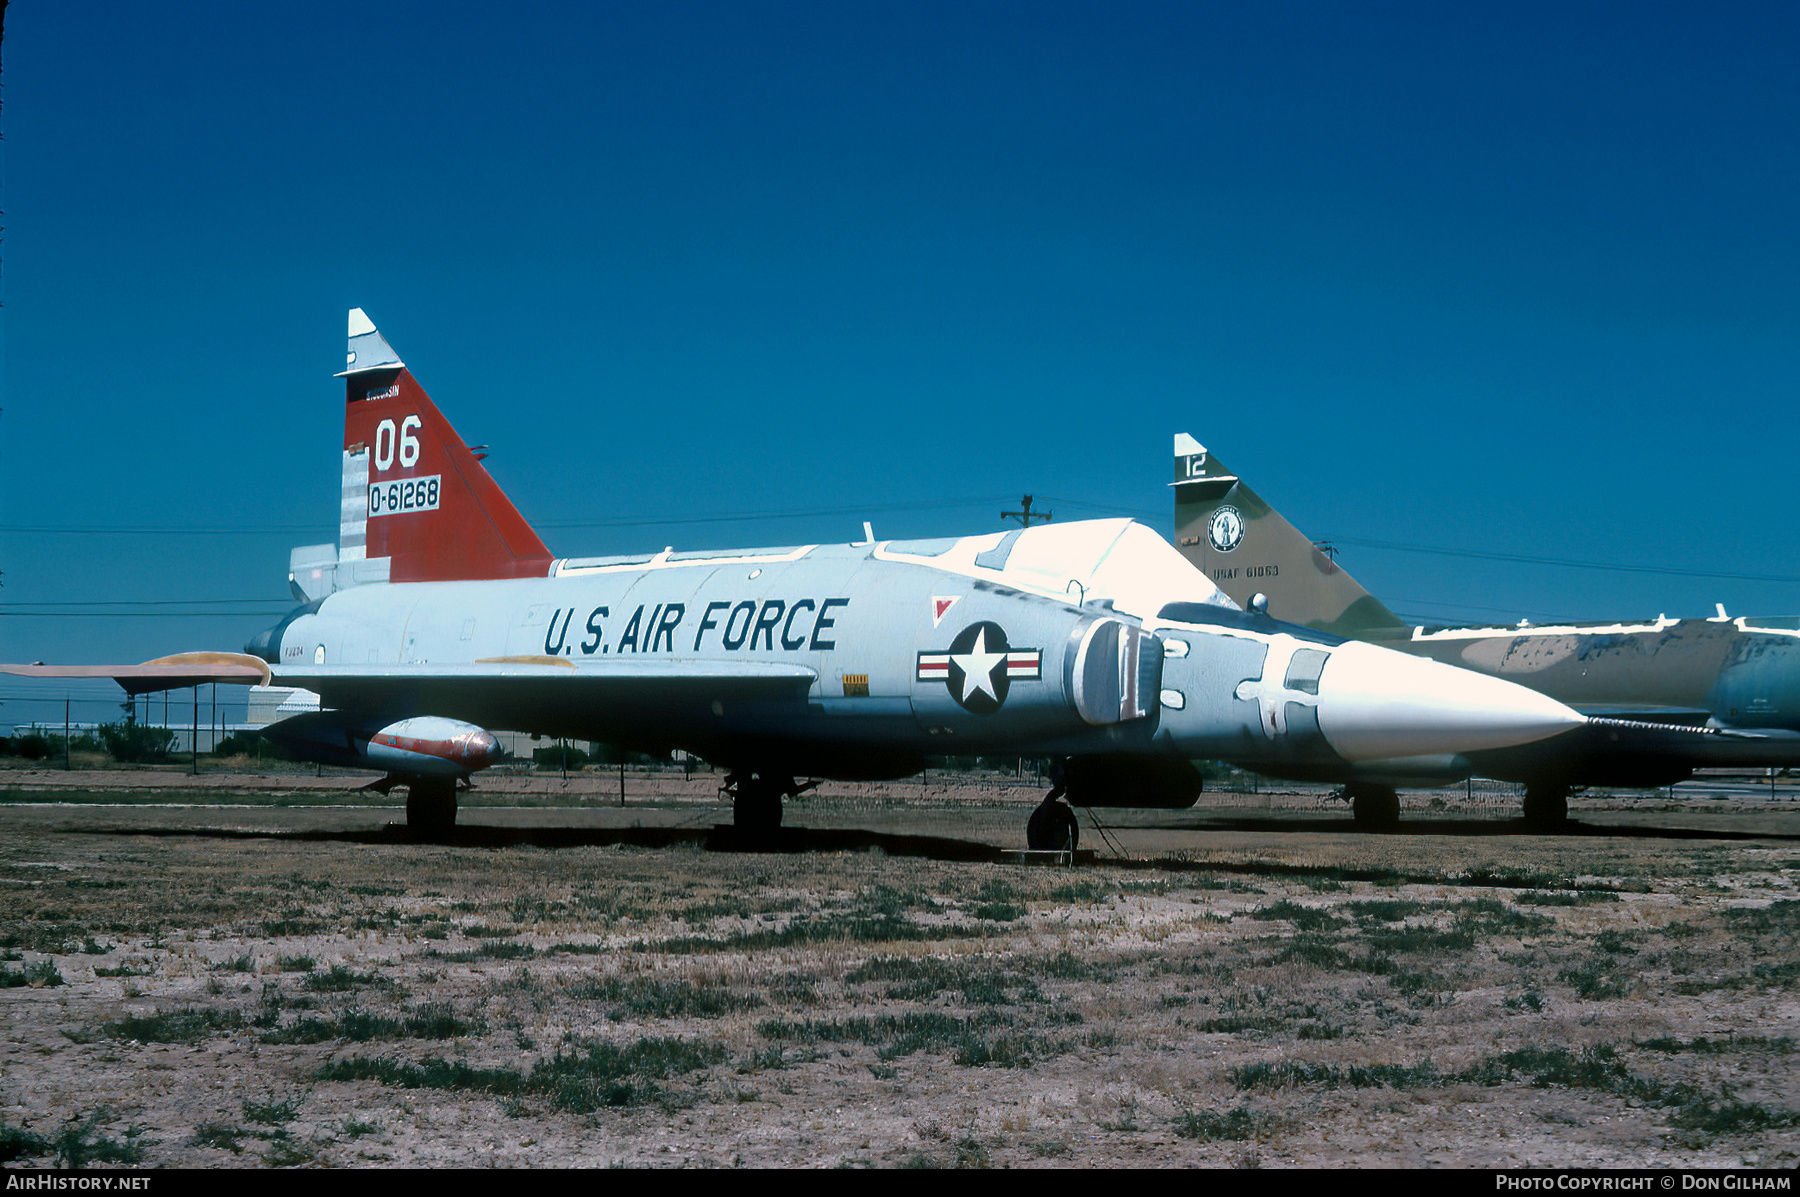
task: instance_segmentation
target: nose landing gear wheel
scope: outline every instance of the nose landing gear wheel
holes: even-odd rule
[[[1052,796],[1035,809],[1027,824],[1027,838],[1028,848],[1035,851],[1076,851],[1079,839],[1079,825],[1072,808]]]

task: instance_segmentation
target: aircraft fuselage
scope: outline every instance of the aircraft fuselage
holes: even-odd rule
[[[1081,756],[1120,754],[1222,759],[1276,773],[1331,774],[1358,760],[1504,745],[1573,723],[1555,703],[1518,711],[1519,692],[1497,686],[1485,714],[1496,728],[1446,727],[1427,700],[1408,714],[1391,690],[1460,685],[1470,677],[1313,632],[1254,618],[1176,591],[1151,619],[1044,593],[1041,579],[1010,576],[1005,558],[974,564],[1001,547],[1002,533],[956,541],[864,544],[556,562],[547,578],[361,585],[328,596],[256,644],[283,682],[317,690],[324,705],[371,724],[426,713],[489,727],[606,741],[659,752],[679,747],[725,765],[836,777],[904,777],[929,754]],[[1108,542],[1115,562],[1174,552],[1139,526],[1111,520],[1089,534],[1074,524],[1025,534],[1033,541]],[[1071,565],[1080,593],[1098,586],[1093,574]],[[1372,712],[1384,721],[1374,738],[1361,725]]]

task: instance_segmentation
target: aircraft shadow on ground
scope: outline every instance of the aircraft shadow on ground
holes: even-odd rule
[[[873,852],[959,863],[994,863],[1005,859],[1009,850],[988,843],[939,837],[898,835],[859,830],[784,828],[772,843],[743,844],[731,826],[675,828],[510,828],[474,825],[457,828],[451,837],[428,844],[415,839],[402,824],[391,824],[384,828],[358,832],[254,830],[209,828],[80,828],[78,833],[126,837],[183,838],[390,845],[410,844],[488,849],[603,847],[625,845],[651,849],[690,846],[717,853]],[[1097,858],[1083,850],[1081,861],[1129,871],[1322,878],[1344,881],[1438,884],[1446,880],[1442,872],[1355,864],[1300,865],[1266,861],[1225,861],[1182,859],[1152,855]],[[1573,837],[1738,840],[1793,840],[1800,836],[1703,831],[1697,829],[1592,827],[1574,821],[1561,834]],[[1167,830],[1228,830],[1281,833],[1340,832],[1364,836],[1379,833],[1356,832],[1350,820],[1291,821],[1228,819],[1160,825]],[[1501,836],[1526,834],[1522,820],[1488,823],[1413,820],[1389,835]],[[1484,868],[1464,879],[1467,884],[1523,890],[1553,884],[1541,876]],[[1140,825],[1134,831],[1158,830]]]
[[[1194,832],[1222,831],[1273,834],[1338,834],[1480,838],[1530,836],[1552,836],[1607,839],[1656,839],[1740,841],[1763,840],[1800,840],[1800,833],[1755,832],[1679,827],[1596,825],[1572,819],[1560,828],[1546,830],[1529,828],[1523,819],[1483,821],[1462,819],[1404,819],[1392,828],[1377,831],[1361,829],[1349,817],[1302,820],[1230,816],[1205,816],[1199,818],[1108,828],[1111,832],[1177,831]]]
[[[674,828],[607,828],[459,826],[449,836],[425,841],[414,837],[402,823],[377,829],[357,831],[316,831],[124,827],[79,829],[80,834],[235,840],[260,840],[381,845],[411,844],[494,849],[519,847],[560,848],[627,846],[650,848],[693,846],[720,853],[879,852],[892,856],[923,857],[952,862],[996,862],[1008,850],[984,842],[927,836],[900,835],[853,829],[783,828],[772,837],[753,840],[742,837],[730,825]]]
[[[459,826],[446,838],[423,842],[398,823],[360,831],[139,827],[79,829],[80,833],[125,837],[188,838],[388,845],[411,844],[490,849],[529,847],[546,849],[627,846],[655,849],[689,846],[717,853],[778,854],[861,852],[962,863],[998,863],[1011,850],[985,842],[937,836],[905,835],[855,829],[782,828],[772,839],[747,840],[728,824],[705,827],[646,828],[502,827],[475,824]],[[1800,841],[1800,835],[1670,827],[1632,827],[1589,825],[1573,819],[1560,831],[1530,831],[1521,820],[1492,821],[1411,819],[1385,832],[1362,831],[1348,818],[1298,820],[1240,817],[1207,817],[1107,829],[1114,832],[1243,832],[1274,835],[1323,834],[1485,838],[1536,835],[1625,840]],[[1168,859],[1139,846],[1140,856],[1103,855],[1093,863],[1136,869],[1231,869],[1219,863]]]

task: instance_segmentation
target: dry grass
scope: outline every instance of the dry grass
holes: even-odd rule
[[[0,1144],[15,1159],[210,1165],[797,1163],[912,1165],[1216,1164],[1582,1166],[1790,1164],[1800,1157],[1800,1083],[1791,1067],[1800,954],[1800,852],[1781,839],[1684,841],[1650,837],[1357,836],[1329,830],[1185,830],[1177,820],[1124,833],[1144,860],[1057,871],[868,852],[743,855],[703,851],[696,835],[634,847],[630,819],[677,832],[715,817],[688,805],[593,816],[585,826],[620,828],[551,846],[415,846],[386,840],[362,809],[241,811],[55,810],[0,807],[0,944],[22,984],[0,990],[8,1031],[0,1057]],[[988,843],[1016,836],[1018,804],[882,808],[858,798],[845,822]],[[833,817],[823,799],[805,808],[815,826]]]

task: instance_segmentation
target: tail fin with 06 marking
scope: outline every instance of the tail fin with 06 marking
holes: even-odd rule
[[[437,408],[363,311],[349,310],[347,367],[339,376],[346,381],[341,514],[335,585],[376,580],[399,582],[491,579],[545,576],[553,562],[549,550]],[[305,591],[305,579],[295,576],[296,585]]]

